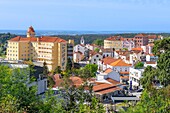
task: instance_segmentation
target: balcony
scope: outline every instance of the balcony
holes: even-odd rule
[[[53,60],[53,58],[51,57],[39,57],[38,55],[38,59],[42,59]]]
[[[48,52],[52,52],[52,49],[38,49],[38,51]]]
[[[43,48],[47,48],[52,49],[53,46],[40,45],[38,45],[38,49],[39,47]]]

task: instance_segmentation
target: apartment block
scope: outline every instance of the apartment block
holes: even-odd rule
[[[67,58],[67,41],[58,37],[51,37],[47,36],[37,37],[31,37],[29,36],[34,36],[35,33],[30,32],[30,28],[28,29],[27,36],[29,37],[22,37],[18,36],[9,40],[8,39],[7,55],[7,59],[10,60],[32,60],[36,62],[40,62],[41,63],[46,62],[49,70],[53,70],[57,67],[55,66],[59,66],[64,70],[66,66]],[[28,34],[29,32],[32,34]]]
[[[104,47],[105,49],[110,48],[110,49],[113,48],[116,50],[118,50],[122,49],[123,45],[122,44],[123,37],[119,36],[112,36],[114,37],[110,37],[104,40]]]
[[[139,47],[148,45],[148,40],[149,42],[148,37],[148,35],[144,34],[139,34],[135,36],[134,39],[135,43],[135,47]]]

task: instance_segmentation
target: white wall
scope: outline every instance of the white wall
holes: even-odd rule
[[[138,69],[130,68],[129,81],[129,82],[132,81],[132,87],[136,86],[140,86],[139,82],[142,76],[142,74],[144,71],[144,69]]]
[[[120,72],[129,72],[129,68],[132,66],[113,66],[107,65],[108,68],[110,68],[115,71]]]
[[[94,64],[98,64],[99,61],[102,60],[102,55],[98,54],[96,54],[92,56],[90,60],[92,61],[89,63]],[[98,56],[98,57],[97,58],[97,56]]]
[[[74,46],[74,52],[78,52],[79,51],[84,55],[85,50],[85,46],[81,46],[79,43],[78,45]]]

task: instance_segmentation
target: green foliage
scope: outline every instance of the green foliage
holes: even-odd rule
[[[48,68],[46,62],[44,62],[43,65],[43,74],[44,76],[48,76],[49,70],[48,72]]]
[[[79,73],[82,78],[87,79],[93,77],[97,76],[96,75],[95,73],[97,72],[98,66],[95,64],[87,64],[84,68],[80,69]]]
[[[157,63],[157,67],[156,69],[150,66],[148,66],[145,70],[143,74],[143,78],[140,81],[144,88],[145,89],[140,100],[135,107],[132,106],[125,112],[130,113],[146,113],[169,113],[170,109],[170,75],[170,38],[165,38],[167,39],[160,40],[155,42],[155,45],[153,49],[154,54],[158,55],[159,57]],[[159,80],[164,87],[160,89],[156,89],[153,84],[155,80]]]
[[[0,110],[2,110],[2,112],[11,112],[15,111],[17,112],[22,111],[33,112],[37,111],[37,103],[38,98],[35,96],[36,92],[35,87],[29,88],[27,87],[26,83],[28,83],[29,77],[28,79],[29,71],[30,70],[22,70],[18,69],[12,70],[5,66],[0,66],[0,88],[1,92],[0,95]]]
[[[155,55],[160,56],[162,52],[162,50],[167,51],[169,51],[170,49],[170,45],[169,47],[170,43],[170,38],[165,38],[162,40],[158,40],[154,42],[154,46],[152,50],[152,51]]]
[[[61,74],[62,71],[60,66],[57,66],[54,71],[53,74]]]
[[[70,58],[67,59],[66,69],[67,73],[69,71],[71,71],[72,67],[72,62]]]
[[[93,41],[93,44],[95,44],[99,46],[103,46],[104,45],[104,41],[101,39],[97,39]]]
[[[170,86],[169,86],[167,87],[166,87],[162,89],[158,90],[154,89],[150,92],[148,92],[145,90],[142,95],[140,102],[138,102],[136,106],[132,106],[126,111],[124,113],[169,113],[170,107],[170,94],[169,96],[170,90]],[[120,112],[123,113],[122,111]]]
[[[144,67],[144,64],[142,62],[138,62],[137,64],[136,62],[135,69],[139,69]]]
[[[100,50],[99,48],[95,48],[94,51],[98,53]]]
[[[121,49],[127,51],[129,49],[126,48]]]

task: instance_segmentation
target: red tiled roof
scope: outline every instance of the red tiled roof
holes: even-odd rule
[[[118,73],[122,74],[129,74],[129,72],[125,72],[122,71]]]
[[[104,39],[106,40],[115,41],[119,41],[123,40],[123,37],[119,36],[114,36]]]
[[[120,76],[121,79],[129,79],[129,76]]]
[[[108,68],[104,71],[104,73],[108,73],[107,74],[113,71],[112,69]]]
[[[157,35],[148,35],[148,38],[151,39],[156,39],[157,37]]]
[[[31,26],[30,26],[27,31],[29,33],[35,32],[33,27]]]
[[[79,77],[73,76],[69,78],[71,81],[70,85],[73,85],[77,87],[81,86],[83,84],[83,80]],[[60,78],[60,74],[55,74],[53,77],[53,79],[55,83],[56,84],[52,87],[62,87],[62,82],[64,81]]]
[[[73,83],[73,85],[77,87],[82,85],[83,83],[83,81],[80,77],[72,76],[69,78]]]
[[[143,51],[143,49],[141,48],[132,48],[132,51]]]
[[[110,64],[112,66],[131,66],[131,64],[129,64],[125,63],[122,59],[118,59],[118,60]]]
[[[111,88],[116,86],[114,85],[104,83],[102,84],[101,84],[93,86],[93,91],[95,92],[106,89]]]
[[[94,93],[99,94],[101,95],[113,92],[120,90],[122,89],[120,88],[115,86],[115,87],[110,88],[105,90],[102,90]]]
[[[146,37],[148,35],[144,34],[140,33],[142,34],[138,34],[134,37]]]
[[[37,37],[28,37],[24,38],[19,36],[16,37],[9,40],[10,41],[23,41],[36,42],[36,41],[43,42],[65,42],[67,41],[58,37],[55,37],[43,36],[39,38]]]
[[[157,63],[153,61],[150,61],[146,62],[146,64],[155,64]]]
[[[115,59],[111,57],[107,57],[103,59],[102,60],[103,64],[109,64],[114,62],[118,60],[119,59]]]
[[[53,77],[53,79],[55,83],[54,87],[53,85],[54,88],[59,87],[62,85],[60,84],[64,81],[60,78],[60,74],[55,74]]]
[[[154,43],[150,43],[150,44],[147,45],[149,46],[154,46]]]
[[[107,78],[106,80],[111,83],[113,84],[111,85],[115,85],[115,86],[119,84],[120,84],[120,82],[112,79],[111,78]]]

